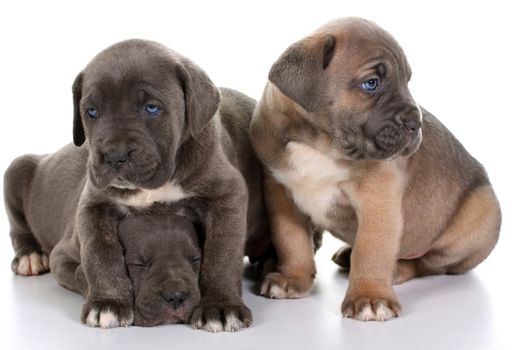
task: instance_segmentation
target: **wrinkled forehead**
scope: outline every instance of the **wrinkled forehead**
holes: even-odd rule
[[[336,49],[335,54],[346,59],[346,64],[350,64],[355,69],[366,69],[380,63],[384,63],[403,74],[411,75],[410,67],[403,51],[401,47],[392,35],[371,21],[359,18],[345,18],[330,22],[325,26],[320,28],[319,31],[330,33],[336,37]]]
[[[127,250],[136,251],[143,251],[152,247],[168,248],[194,246],[198,246],[198,238],[193,224],[189,221],[183,218],[172,218],[140,217],[136,217],[128,219],[124,219],[119,226],[119,237],[122,244]]]
[[[88,64],[84,70],[84,80],[83,85],[86,93],[92,92],[96,90],[101,93],[107,93],[133,87],[152,87],[160,91],[169,89],[176,77],[175,65],[177,62],[177,58],[174,53],[158,45],[152,44],[122,43],[111,47],[103,51],[99,54]]]
[[[130,67],[116,74],[111,72],[109,73],[87,74],[83,89],[83,99],[105,99],[113,101],[119,101],[123,99],[127,99],[131,96],[143,97],[152,96],[167,102],[176,92],[176,78],[172,75],[159,75],[154,72],[149,72],[139,67]]]

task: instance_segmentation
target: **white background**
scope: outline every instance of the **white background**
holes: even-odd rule
[[[313,348],[488,349],[523,348],[523,282],[525,234],[522,223],[525,193],[522,174],[524,119],[525,12],[515,3],[504,1],[441,1],[437,2],[373,1],[240,1],[236,3],[225,1],[86,1],[2,1],[0,7],[0,171],[4,171],[11,159],[24,153],[50,153],[72,140],[72,110],[71,85],[76,75],[96,53],[114,42],[130,38],[143,38],[159,41],[189,57],[205,69],[217,85],[235,88],[255,98],[260,97],[270,66],[288,45],[306,35],[330,19],[343,16],[361,16],[373,20],[393,34],[404,49],[413,70],[411,90],[415,99],[448,126],[471,153],[485,165],[501,202],[504,216],[500,242],[492,255],[471,273],[457,277],[432,277],[410,282],[395,288],[405,309],[400,318],[384,323],[364,323],[340,318],[339,308],[346,286],[346,277],[328,260],[339,243],[329,237],[317,258],[319,274],[312,296],[296,301],[274,301],[255,296],[253,282],[245,280],[245,299],[254,312],[255,321],[252,327],[237,334],[214,335],[181,326],[108,330],[90,329],[79,323],[81,297],[60,288],[51,276],[25,278],[13,276],[10,270],[12,254],[6,217],[0,207],[0,335],[3,349],[118,348],[127,349],[226,348],[230,349]]]

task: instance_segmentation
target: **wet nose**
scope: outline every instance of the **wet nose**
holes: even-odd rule
[[[129,153],[127,152],[109,152],[104,154],[104,163],[115,169],[119,169],[122,166],[128,161],[129,157]]]
[[[421,122],[417,119],[413,118],[406,118],[408,119],[404,119],[403,122],[404,127],[407,131],[411,133],[415,133],[419,130],[421,126]]]
[[[162,298],[172,305],[175,308],[179,307],[189,296],[189,293],[187,292],[175,290],[165,290],[161,292],[161,294]]]

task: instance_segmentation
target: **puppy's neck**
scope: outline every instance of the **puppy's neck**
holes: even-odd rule
[[[294,135],[296,130],[298,136],[310,138],[316,138],[322,134],[326,136],[330,135],[330,131],[322,121],[329,118],[320,111],[310,112],[281,92],[277,86],[269,82],[266,89],[263,99],[267,109],[267,115],[274,115],[283,120],[276,120],[274,125],[287,126],[287,132],[290,136],[292,140],[295,140]]]
[[[116,200],[119,204],[137,208],[147,208],[156,202],[161,203],[169,203],[176,202],[191,195],[183,189],[180,185],[170,181],[165,183],[164,185],[155,189],[148,189],[136,188],[132,190],[122,191],[119,196],[117,196]]]

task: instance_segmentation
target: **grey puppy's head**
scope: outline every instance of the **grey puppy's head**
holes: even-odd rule
[[[102,189],[111,186],[133,189],[138,187],[148,189],[156,188],[167,182],[172,176],[176,167],[175,156],[181,144],[190,137],[195,137],[211,119],[218,108],[219,94],[217,89],[201,69],[186,58],[157,43],[143,40],[128,40],[111,46],[97,55],[77,77],[73,85],[74,107],[74,144],[80,146],[87,140],[90,151],[88,166],[89,179],[97,187]]]
[[[411,75],[411,71],[402,49],[391,35],[373,23],[359,18],[343,18],[328,23],[306,38],[297,42],[288,48],[273,66],[269,75],[270,81],[277,86],[282,93],[304,108],[306,120],[329,134],[343,155],[350,159],[383,159],[412,154],[419,146],[421,139],[421,111],[409,92],[408,85]]]
[[[135,295],[135,317],[134,324],[138,326],[151,326],[163,324],[188,323],[191,313],[200,301],[199,280],[201,250],[198,237],[193,224],[184,217],[176,215],[162,216],[133,216],[123,219],[119,227],[119,236],[125,252],[125,259],[129,274],[133,284]]]

